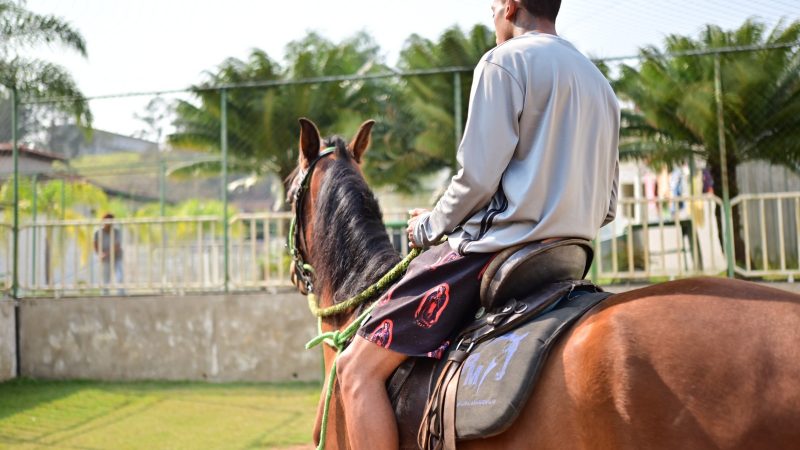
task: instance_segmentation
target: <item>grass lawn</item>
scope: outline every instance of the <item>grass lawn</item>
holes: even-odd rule
[[[310,448],[312,428],[320,389],[318,384],[310,383],[270,384],[210,384],[182,382],[157,382],[111,383],[84,381],[48,381],[15,380],[0,384],[0,449],[220,449],[291,448]]]

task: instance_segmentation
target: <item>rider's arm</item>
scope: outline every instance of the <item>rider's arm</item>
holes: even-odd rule
[[[490,62],[482,61],[475,70],[470,99],[468,117],[457,157],[460,169],[452,179],[447,189],[432,211],[418,220],[414,229],[414,241],[418,246],[427,247],[437,244],[443,236],[453,231],[473,214],[485,206],[497,191],[503,174],[515,151],[519,138],[519,117],[522,111],[524,92],[520,84],[508,71]]]

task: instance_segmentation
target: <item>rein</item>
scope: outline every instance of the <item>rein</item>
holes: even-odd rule
[[[367,308],[343,330],[334,330],[322,333],[321,328],[321,322],[322,318],[342,313],[353,307],[358,306],[372,298],[378,293],[405,273],[411,261],[421,253],[420,248],[413,248],[408,255],[377,282],[359,294],[345,301],[331,307],[320,310],[318,306],[318,301],[310,299],[314,294],[309,294],[309,306],[311,310],[319,319],[320,334],[306,344],[305,349],[310,349],[324,343],[335,349],[336,353],[327,380],[327,385],[320,432],[320,443],[316,450],[323,450],[325,447],[330,406],[336,374],[338,357],[369,316],[378,303],[374,302]]]
[[[308,295],[309,309],[317,318],[324,318],[343,313],[362,304],[375,297],[387,287],[399,279],[406,271],[411,261],[421,253],[420,249],[415,248],[410,251],[408,255],[374,284],[370,286],[357,295],[347,300],[326,308],[320,308],[318,297],[310,291]]]

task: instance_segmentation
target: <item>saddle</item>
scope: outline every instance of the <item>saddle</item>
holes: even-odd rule
[[[551,242],[526,244],[507,249],[494,258],[483,275],[480,292],[482,306],[471,323],[461,332],[443,359],[411,358],[401,365],[390,379],[387,388],[400,425],[401,442],[412,448],[435,449],[453,449],[457,440],[487,437],[501,433],[511,425],[529,397],[548,352],[559,336],[592,307],[610,295],[583,279],[588,271],[593,254],[590,242],[580,239],[568,239]]]

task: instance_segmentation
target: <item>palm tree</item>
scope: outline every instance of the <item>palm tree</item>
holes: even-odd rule
[[[272,173],[284,180],[295,167],[297,159],[297,117],[311,116],[324,132],[354,129],[366,117],[374,115],[378,108],[377,101],[385,90],[383,82],[341,82],[334,83],[293,84],[263,88],[233,88],[228,90],[227,102],[228,118],[227,124],[229,147],[233,167],[261,174]],[[261,50],[253,50],[248,60],[229,59],[222,64],[216,73],[209,73],[209,82],[193,88],[199,104],[186,101],[178,102],[175,109],[177,132],[167,138],[172,145],[219,152],[221,118],[220,103],[220,91],[212,86],[295,79],[304,79],[335,75],[367,74],[385,70],[380,61],[379,49],[369,35],[361,33],[337,45],[313,32],[303,39],[287,45],[287,64],[284,69]]]
[[[730,196],[739,194],[735,167],[746,161],[761,160],[800,171],[800,55],[795,44],[774,48],[778,45],[797,43],[800,38],[800,20],[785,26],[782,22],[768,32],[765,25],[754,20],[747,20],[739,29],[727,31],[709,24],[697,39],[672,34],[665,39],[664,52],[653,46],[641,49],[641,63],[639,67],[622,65],[620,78],[613,84],[620,97],[636,106],[623,112],[622,142],[620,152],[622,157],[643,158],[655,163],[672,163],[694,157],[705,160],[712,174],[716,186],[722,186],[714,78],[714,56],[669,56],[673,53],[705,51],[721,48],[745,46],[768,47],[759,50],[724,53],[720,55],[726,146]],[[735,254],[740,261],[744,254],[744,246],[738,226],[734,226]],[[739,224],[739,211],[735,209],[734,223]]]
[[[277,80],[280,76],[280,67],[262,51],[254,50],[247,61],[231,58],[223,62],[216,73],[207,73],[209,81],[192,89],[200,104],[182,100],[177,102],[175,107],[177,132],[167,137],[172,145],[206,151],[220,151],[221,113],[221,93],[213,86],[239,84],[256,80],[263,81]],[[263,150],[263,146],[253,140],[258,138],[243,129],[263,122],[263,109],[260,98],[245,89],[233,89],[228,92],[227,106],[228,120],[228,138],[231,152],[235,157],[232,161],[232,165],[252,166],[259,163],[255,160]]]
[[[62,66],[25,56],[25,51],[42,44],[60,44],[68,50],[75,51],[86,57],[86,42],[79,32],[66,22],[55,16],[37,14],[27,10],[24,1],[0,0],[0,84],[12,89],[16,89],[19,95],[28,98],[61,97],[72,99],[35,111],[20,111],[18,123],[21,131],[25,132],[26,126],[46,118],[52,118],[54,114],[71,114],[80,126],[90,126],[92,117],[86,101],[70,74]],[[0,129],[0,141],[8,141],[11,135],[10,120],[4,120]],[[0,95],[0,108],[10,111],[7,95]]]
[[[434,75],[414,76],[401,80],[387,110],[393,127],[390,138],[386,140],[386,155],[383,161],[375,161],[375,155],[371,155],[370,161],[379,166],[384,179],[407,191],[415,189],[422,174],[429,174],[445,168],[453,168],[456,144],[454,135],[455,119],[454,77],[452,72]],[[420,70],[447,67],[468,67],[461,76],[461,118],[466,119],[472,74],[471,70],[483,54],[495,45],[493,32],[483,25],[477,25],[467,33],[456,27],[446,30],[436,42],[417,35],[409,36],[400,57],[399,66],[401,70]]]

